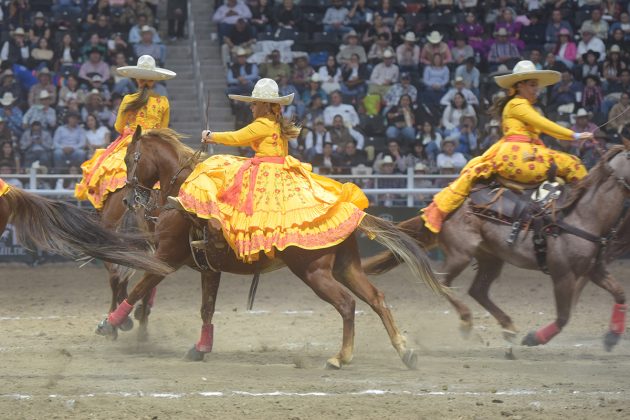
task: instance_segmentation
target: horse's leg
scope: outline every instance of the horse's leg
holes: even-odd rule
[[[221,272],[203,272],[201,275],[202,297],[201,312],[202,324],[200,340],[190,349],[186,355],[186,360],[197,361],[202,361],[206,353],[212,352],[213,343],[213,329],[212,318],[214,314],[219,285],[221,276]]]
[[[503,261],[489,255],[480,255],[476,257],[478,264],[478,270],[468,292],[471,296],[497,320],[503,329],[504,338],[511,340],[516,336],[517,330],[510,317],[491,301],[489,294],[489,289],[492,283],[497,279],[501,272],[503,265]]]
[[[470,264],[471,258],[468,254],[458,251],[455,247],[449,246],[443,247],[445,254],[445,260],[439,272],[444,273],[441,283],[446,287],[450,287],[454,279]],[[473,325],[472,320],[472,314],[469,308],[459,299],[455,297],[454,293],[448,293],[445,296],[459,314],[460,320],[460,331],[463,336],[467,338],[472,330]]]
[[[369,305],[375,313],[376,312],[383,322],[392,344],[407,367],[411,369],[415,369],[417,364],[417,356],[412,349],[407,349],[406,344],[406,340],[397,327],[392,314],[385,302],[385,297],[382,291],[379,290],[370,282],[362,268],[356,240],[356,237],[353,235],[340,244],[338,248],[334,265],[333,274],[335,278],[349,289],[358,297]]]
[[[312,251],[292,247],[282,252],[281,257],[291,271],[305,283],[322,299],[334,306],[343,319],[343,336],[341,350],[327,361],[327,367],[337,369],[351,362],[353,356],[354,334],[355,300],[334,278],[332,272],[336,247]]]
[[[553,337],[557,335],[568,322],[570,317],[574,293],[576,288],[576,277],[573,272],[566,268],[563,270],[557,270],[560,274],[551,273],[554,284],[554,292],[557,316],[555,321],[548,325],[536,331],[528,333],[522,340],[522,345],[535,346],[548,343]]]
[[[591,281],[611,294],[615,301],[612,312],[611,319],[609,326],[609,330],[604,337],[604,346],[607,351],[611,351],[613,347],[617,344],[625,330],[626,313],[628,308],[626,301],[625,293],[620,283],[611,275],[606,266],[602,264],[598,264],[598,266],[588,274]]]

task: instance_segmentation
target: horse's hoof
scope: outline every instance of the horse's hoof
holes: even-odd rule
[[[331,358],[327,360],[326,365],[326,369],[333,370],[337,370],[341,369],[341,361],[337,358]]]
[[[188,361],[192,361],[196,362],[203,361],[206,353],[198,351],[194,345],[193,346],[186,354],[185,359]]]
[[[408,349],[404,354],[402,358],[403,363],[407,366],[408,369],[412,370],[416,370],[417,368],[417,355],[413,349]]]
[[[517,332],[507,329],[503,329],[502,332],[503,338],[507,341],[511,343],[514,343],[517,335]]]
[[[117,328],[112,325],[105,319],[99,323],[95,331],[96,334],[103,336],[112,340],[116,340],[118,335]]]
[[[529,332],[523,339],[521,343],[522,345],[529,346],[537,346],[541,344],[538,340],[536,336],[535,332]]]
[[[144,328],[139,328],[137,338],[138,342],[147,342],[149,338],[148,330],[147,330],[145,326]]]
[[[134,314],[134,318],[137,320],[142,320],[142,315],[144,308],[144,306],[142,302],[135,307]],[[151,311],[151,306],[147,306],[147,312],[146,316],[148,317],[150,315]]]
[[[472,322],[468,321],[462,321],[460,324],[459,329],[460,335],[465,339],[469,339],[471,335],[473,328]]]
[[[134,328],[134,323],[132,319],[130,317],[126,317],[122,324],[118,326],[119,329],[123,331],[129,331]]]
[[[610,352],[618,343],[621,337],[621,335],[616,333],[612,331],[609,331],[605,334],[604,339],[604,347],[606,351]]]

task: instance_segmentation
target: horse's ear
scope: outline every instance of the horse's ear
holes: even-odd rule
[[[138,125],[134,133],[132,138],[132,142],[136,142],[142,135],[142,127],[139,125]]]

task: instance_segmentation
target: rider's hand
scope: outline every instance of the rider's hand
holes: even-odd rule
[[[211,142],[212,132],[209,130],[203,130],[202,133],[202,137],[201,142],[204,143],[209,143]]]
[[[577,140],[585,141],[586,140],[591,140],[594,138],[594,134],[590,132],[581,132],[583,133],[578,133],[577,138]]]

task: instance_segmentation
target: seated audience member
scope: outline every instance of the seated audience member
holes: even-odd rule
[[[53,154],[55,166],[59,171],[72,165],[79,166],[86,160],[86,156],[87,140],[84,129],[79,125],[80,115],[75,113],[71,113],[66,116],[66,124],[59,127],[56,131],[53,139],[54,149]]]
[[[333,118],[337,115],[341,115],[346,123],[355,128],[360,122],[358,114],[352,105],[342,103],[342,95],[340,91],[335,91],[330,96],[330,103],[324,110],[324,122],[327,127],[333,125]]]
[[[25,167],[30,167],[35,161],[39,161],[40,165],[48,168],[52,167],[52,162],[53,140],[49,131],[43,129],[42,124],[38,121],[33,121],[28,129],[25,130],[20,139],[19,146],[23,154]]]
[[[344,170],[345,173],[350,173],[350,168],[355,167],[359,165],[366,165],[366,167],[368,163],[367,154],[362,150],[358,149],[354,141],[348,141],[344,146],[339,155],[340,165]]]
[[[248,53],[244,48],[238,47],[235,52],[236,56],[236,61],[228,67],[227,83],[228,83],[227,93],[229,94],[250,95],[254,85],[259,78],[258,71],[258,66],[254,63],[247,63]]]
[[[55,109],[51,107],[52,102],[52,98],[47,90],[42,90],[38,96],[39,104],[33,104],[24,115],[23,120],[23,127],[25,128],[31,125],[35,121],[39,121],[45,129],[52,130],[57,124],[57,117]]]
[[[467,161],[463,154],[455,151],[458,145],[457,137],[447,137],[442,142],[442,152],[437,157],[437,166],[441,174],[443,169],[448,169],[447,173],[454,173],[450,171],[454,168],[458,172],[466,165]]]
[[[323,152],[324,143],[328,143],[332,144],[330,136],[322,120],[315,121],[313,129],[308,131],[306,135],[304,147],[305,147],[307,161],[311,162],[315,155],[321,155]]]
[[[401,148],[399,142],[393,139],[388,140],[387,150],[379,153],[375,156],[373,167],[376,172],[380,173],[379,168],[382,162],[385,158],[389,157],[393,160],[395,172],[400,173],[405,173],[407,169],[408,159],[402,153]]]
[[[416,135],[415,127],[416,125],[414,112],[412,106],[410,95],[403,95],[400,100],[398,105],[391,108],[386,114],[388,125],[386,132],[387,139],[398,139],[398,141],[407,146],[411,144],[415,141]]]
[[[343,116],[337,115],[333,118],[333,122],[329,130],[331,142],[335,145],[335,150],[343,146],[342,145],[352,141],[358,150],[362,150],[364,145],[364,137],[362,134],[345,124]]]
[[[318,172],[323,175],[330,174],[338,173],[341,163],[339,156],[333,152],[333,144],[329,142],[325,142],[322,147],[322,153],[316,154],[313,158],[312,163],[314,167],[318,168]]]

